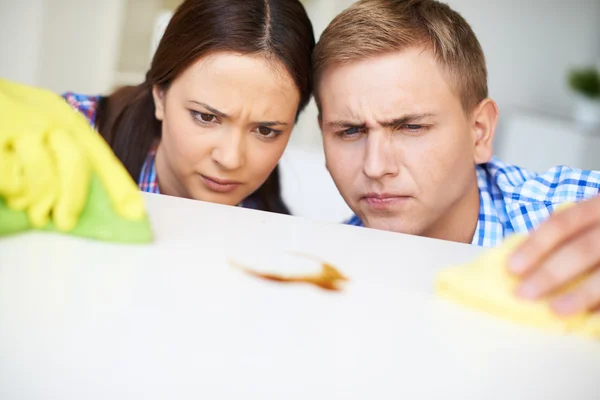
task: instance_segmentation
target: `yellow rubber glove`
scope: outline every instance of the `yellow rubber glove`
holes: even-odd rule
[[[87,190],[81,190],[89,185],[92,173],[91,166],[84,153],[80,151],[76,144],[65,131],[57,130],[49,137],[48,144],[51,152],[56,162],[56,170],[58,179],[58,193],[63,195],[57,197],[53,212],[55,224],[59,230],[71,230],[77,223],[78,218],[86,202]]]
[[[105,141],[90,125],[83,115],[76,111],[60,96],[49,91],[0,79],[0,198],[4,198],[8,207],[18,211],[26,211],[31,224],[35,227],[42,227],[51,219],[59,230],[68,231],[74,228],[86,203],[92,173],[97,175],[108,195],[113,209],[124,219],[139,220],[146,216],[143,198],[137,186]]]

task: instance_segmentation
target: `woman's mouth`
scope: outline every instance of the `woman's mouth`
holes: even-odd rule
[[[221,193],[228,193],[233,191],[239,187],[242,183],[238,181],[228,180],[208,176],[200,174],[200,176],[205,186],[210,190],[214,192]]]

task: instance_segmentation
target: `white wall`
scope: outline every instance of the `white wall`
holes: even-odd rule
[[[16,1],[0,0],[0,50],[2,54],[0,58],[0,76],[9,79],[32,85],[37,83],[37,69],[41,48],[42,27],[45,8],[45,0],[26,0]]]
[[[600,62],[600,0],[446,0],[452,7],[463,15],[471,25],[481,42],[488,61],[490,93],[503,109],[509,110],[516,107],[540,110],[551,114],[564,115],[569,114],[573,102],[566,83],[567,70],[571,67],[583,64],[594,64]]]
[[[57,92],[71,90],[92,94],[109,90],[112,84],[113,75],[117,60],[124,4],[124,0],[46,0],[46,12],[43,29],[43,45],[38,73],[39,84]]]
[[[118,65],[118,70],[123,71],[132,72],[141,71],[146,72],[149,68],[151,60],[151,56],[150,52],[152,41],[153,30],[156,16],[160,12],[162,4],[161,0],[128,0],[126,2],[124,18],[128,25],[123,27],[121,41],[122,45],[120,51]]]
[[[111,87],[118,54],[124,0],[0,0],[0,47],[2,54],[0,61],[0,76],[31,84],[38,85],[59,92],[71,90],[89,93],[104,92]]]

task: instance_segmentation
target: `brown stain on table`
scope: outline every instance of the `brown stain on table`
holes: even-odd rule
[[[341,284],[345,282],[350,280],[340,272],[337,268],[330,264],[319,260],[317,260],[321,265],[321,269],[318,273],[305,275],[297,275],[297,276],[272,273],[265,273],[259,272],[243,264],[230,260],[230,264],[234,267],[243,271],[253,276],[263,279],[276,282],[285,283],[302,283],[311,284],[326,290],[335,291],[342,291]],[[299,253],[292,253],[299,256],[316,260],[311,256]]]

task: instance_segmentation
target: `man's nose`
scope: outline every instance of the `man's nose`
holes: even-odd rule
[[[369,133],[366,143],[366,152],[363,167],[363,172],[369,179],[378,180],[388,175],[394,176],[398,174],[399,170],[397,161],[394,155],[393,143],[391,143],[391,137],[389,133],[382,131],[374,131]]]
[[[235,170],[241,168],[245,162],[245,137],[243,132],[235,130],[223,134],[222,138],[215,147],[212,152],[212,159],[224,169],[229,170]]]

